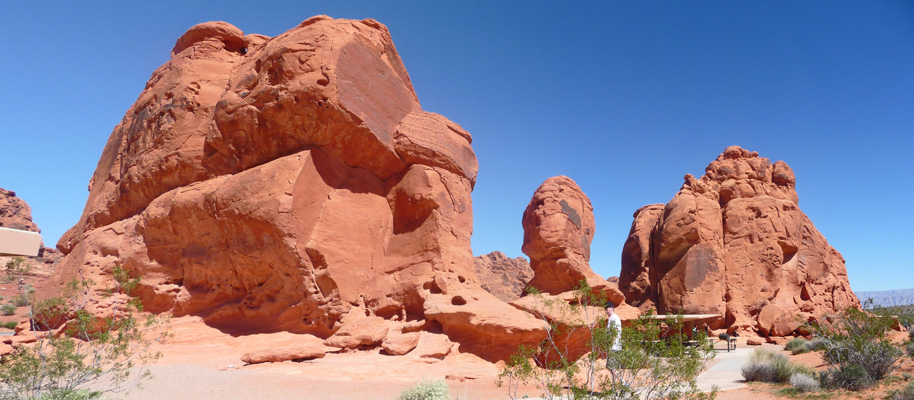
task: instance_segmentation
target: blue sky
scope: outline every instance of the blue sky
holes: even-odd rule
[[[166,61],[176,39],[194,23],[224,19],[246,32],[277,36],[312,15],[326,14],[336,18],[374,18],[388,26],[424,109],[443,114],[472,132],[481,170],[474,194],[474,255],[500,250],[511,256],[521,256],[521,216],[534,190],[548,177],[564,174],[576,180],[593,202],[597,223],[591,265],[602,276],[618,275],[621,249],[636,209],[646,204],[667,202],[678,190],[686,173],[698,175],[726,146],[737,144],[773,160],[785,160],[795,171],[801,208],[845,258],[854,290],[878,290],[914,287],[914,262],[912,258],[914,127],[914,3],[901,1],[755,2],[703,1],[688,2],[614,1],[550,2],[361,1],[311,2],[153,2],[60,2],[8,2],[0,16],[0,37],[5,38],[0,73],[0,187],[13,190],[30,204],[48,245],[76,222],[86,201],[87,185],[108,135],[137,97],[154,69]]]

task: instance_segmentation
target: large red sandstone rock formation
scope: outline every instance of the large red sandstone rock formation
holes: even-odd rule
[[[492,360],[506,358],[519,343],[534,343],[545,335],[543,325],[478,287],[470,245],[472,226],[471,194],[478,168],[469,133],[443,116],[423,111],[386,27],[373,20],[336,20],[323,16],[308,19],[295,28],[274,38],[244,33],[223,21],[192,26],[176,43],[169,61],[155,71],[142,93],[109,138],[90,184],[89,198],[80,221],[63,236],[57,246],[67,254],[60,281],[83,275],[104,284],[116,264],[143,276],[139,294],[149,311],[202,316],[208,324],[225,329],[308,332],[343,347],[379,346],[386,336],[424,330],[446,333],[460,348]],[[110,300],[95,298],[99,310]]]
[[[481,287],[501,300],[507,302],[514,301],[521,297],[527,284],[534,276],[533,272],[528,261],[522,257],[510,258],[500,251],[495,251],[488,254],[474,257],[474,267]]]
[[[41,232],[38,226],[33,221],[31,213],[31,207],[23,200],[16,196],[16,192],[0,188],[0,227],[37,232]],[[59,262],[62,256],[60,252],[56,249],[44,247],[43,244],[37,256],[28,258],[35,262],[48,268],[53,268],[55,264]],[[0,266],[5,265],[7,261],[6,256],[0,260]]]
[[[27,203],[21,199],[17,197],[15,192],[0,188],[0,227],[37,232],[41,231],[32,220],[31,209]]]
[[[589,265],[590,247],[595,231],[595,223],[592,204],[587,196],[573,180],[565,176],[557,176],[548,179],[536,190],[523,215],[524,238],[522,251],[529,256],[534,276],[527,285],[549,295],[556,295],[574,290],[584,280],[591,288],[604,292],[609,300],[621,305],[625,299],[615,283],[610,282],[593,272]]]
[[[617,311],[623,319],[637,318],[640,311],[624,303],[625,299],[617,284],[607,280],[594,273],[589,264],[591,243],[595,232],[595,222],[592,205],[588,197],[572,179],[564,176],[548,178],[535,192],[523,215],[524,238],[522,251],[529,256],[534,274],[527,287],[543,292],[537,295],[526,295],[510,303],[515,307],[561,327],[552,338],[554,346],[541,347],[540,362],[553,358],[555,348],[563,349],[567,357],[574,359],[590,351],[591,330],[586,328],[600,318],[605,318],[602,304],[590,304],[586,307],[570,308],[569,304],[580,304],[579,294],[576,290],[582,281],[586,282],[596,294],[602,294],[617,305]]]
[[[528,285],[553,295],[574,289],[582,279],[595,282],[604,280],[591,270],[589,265],[590,247],[595,231],[595,224],[592,205],[589,199],[572,179],[564,176],[557,176],[548,179],[536,190],[523,215],[524,237],[522,251],[530,257],[530,263],[535,275]]]
[[[782,336],[792,333],[799,325],[796,316],[806,317],[860,304],[850,288],[843,258],[816,229],[799,207],[793,170],[781,160],[776,163],[733,145],[708,166],[700,180],[686,174],[684,185],[669,203],[644,206],[635,212],[630,234],[623,248],[620,285],[629,303],[645,308],[654,304],[660,313],[718,313],[726,315],[720,326],[768,335]]]

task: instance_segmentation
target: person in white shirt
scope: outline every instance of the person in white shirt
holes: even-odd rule
[[[614,312],[615,305],[608,300],[605,305],[605,312],[608,318],[607,327],[613,336],[609,354],[607,354],[606,366],[610,371],[615,382],[615,371],[618,367],[618,361],[619,352],[622,350],[621,341],[622,326],[620,317]]]

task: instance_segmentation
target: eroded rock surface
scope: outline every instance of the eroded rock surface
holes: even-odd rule
[[[669,203],[649,205],[636,211],[630,234],[623,248],[620,286],[629,303],[644,308],[655,305],[660,313],[719,313],[726,316],[717,326],[765,335],[788,335],[798,327],[795,316],[829,312],[860,304],[850,289],[843,257],[828,242],[799,207],[794,173],[784,161],[774,162],[737,146],[730,146],[709,165],[700,180],[688,174],[681,189]]]
[[[590,247],[595,231],[595,223],[591,201],[571,178],[563,176],[557,176],[548,179],[536,190],[523,215],[524,238],[522,251],[530,257],[530,263],[535,275],[528,285],[546,293],[554,295],[574,289],[582,280],[586,280],[592,286],[606,282],[589,267]]]
[[[328,350],[332,350],[323,345],[320,339],[312,336],[304,336],[300,342],[290,345],[280,347],[266,348],[253,351],[243,354],[241,358],[242,361],[249,364],[255,364],[269,362],[277,362],[307,360],[325,357]]]
[[[534,276],[533,271],[528,261],[524,257],[510,258],[500,251],[495,251],[488,254],[475,257],[474,262],[475,269],[480,285],[487,291],[502,301],[510,302],[521,297],[527,284]]]
[[[488,345],[510,348],[543,335],[543,327],[526,320],[523,313],[494,298],[479,287],[470,246],[472,227],[471,194],[478,168],[469,133],[443,116],[423,111],[386,27],[373,20],[336,20],[319,15],[274,38],[250,34],[222,21],[196,25],[176,41],[170,60],[154,72],[142,93],[110,136],[91,181],[88,201],[79,222],[63,236],[57,246],[67,254],[59,279],[62,283],[79,275],[98,281],[103,288],[116,264],[144,277],[137,292],[149,311],[201,316],[209,325],[232,331],[287,331],[313,334],[341,347],[380,346],[387,332],[400,332],[424,320],[422,329],[441,330],[465,349],[491,360],[502,356],[484,352]]]
[[[31,210],[28,204],[17,196],[15,192],[0,188],[0,227],[36,232],[40,232],[36,224],[32,221]]]
[[[37,232],[42,232],[32,218],[31,207],[13,191],[0,188],[0,227]],[[31,272],[35,274],[44,275],[55,268],[57,263],[61,260],[62,256],[61,252],[54,248],[44,247],[43,243],[36,257],[26,257],[35,263],[33,265],[41,267]],[[10,257],[0,257],[0,266],[5,266]]]

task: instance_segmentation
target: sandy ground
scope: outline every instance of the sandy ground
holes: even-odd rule
[[[404,388],[424,378],[443,379],[447,382],[455,399],[509,399],[507,388],[495,385],[499,368],[472,355],[466,354],[449,355],[442,360],[404,356],[394,357],[371,351],[344,353],[330,353],[324,358],[311,361],[245,365],[239,360],[244,353],[265,347],[280,347],[302,339],[299,335],[285,333],[263,334],[233,337],[207,326],[194,317],[172,319],[171,329],[175,336],[168,344],[156,347],[164,355],[150,370],[154,376],[140,388],[126,393],[108,394],[108,398],[141,400],[162,399],[228,400],[237,399],[341,399],[395,399]],[[701,387],[717,385],[724,390],[719,398],[730,399],[767,398],[764,394],[745,388],[738,370],[754,349],[743,345],[734,352],[720,351],[698,383]],[[538,398],[542,392],[536,387],[531,385],[520,388],[516,396]]]
[[[149,368],[153,376],[151,380],[144,381],[141,389],[133,389],[128,393],[113,393],[105,396],[112,399],[148,400],[159,399],[231,400],[236,399],[322,399],[395,399],[403,389],[424,378],[446,380],[453,396],[458,399],[507,399],[507,389],[497,387],[495,383],[499,368],[470,354],[452,354],[442,360],[404,356],[396,357],[380,354],[377,350],[346,353],[328,353],[325,358],[303,362],[289,362],[246,365],[241,361],[241,355],[254,350],[287,345],[301,339],[300,335],[286,333],[262,334],[233,337],[207,326],[194,317],[172,319],[170,330],[175,334],[168,344],[155,347],[164,356]],[[535,387],[526,387],[519,390],[518,395],[538,396],[540,392]]]
[[[312,361],[246,365],[241,360],[242,355],[253,350],[285,346],[302,340],[302,336],[283,332],[279,333],[233,336],[207,326],[197,317],[172,318],[169,329],[175,337],[166,344],[154,347],[164,356],[149,369],[153,376],[140,389],[134,388],[127,392],[105,394],[105,398],[123,400],[182,400],[289,399],[318,400],[395,399],[403,389],[424,378],[443,379],[449,385],[452,398],[458,400],[509,399],[507,389],[496,385],[499,367],[468,354],[452,354],[442,359],[383,355],[378,350],[343,353],[328,353],[326,357]],[[787,386],[742,382],[740,368],[756,348],[741,343],[735,351],[718,350],[717,357],[708,364],[708,368],[699,378],[699,387],[709,390],[715,384],[721,389],[717,398],[723,400],[737,400],[786,398],[779,391]],[[914,364],[910,361],[896,372],[896,378],[881,383],[874,388],[863,392],[830,391],[825,395],[834,400],[867,398],[883,399],[889,390],[898,389],[907,384],[900,375],[914,372]],[[790,356],[795,361],[820,369],[826,368],[818,353]],[[517,399],[527,395],[534,400],[541,395],[540,389],[532,385],[519,388]],[[780,345],[764,345],[768,350],[785,352]]]
[[[131,388],[130,392],[107,393],[105,399],[162,400],[313,399],[361,400],[366,399],[395,399],[403,389],[424,378],[445,380],[450,387],[452,398],[460,400],[479,399],[509,399],[507,388],[495,385],[500,368],[469,354],[451,354],[442,360],[404,356],[396,357],[380,354],[377,350],[345,353],[330,353],[324,358],[312,361],[246,365],[241,360],[242,355],[253,350],[290,345],[301,340],[301,335],[281,333],[234,336],[207,326],[197,317],[172,318],[169,329],[174,336],[167,344],[154,346],[164,356],[149,368],[153,378],[144,382],[141,388]],[[741,342],[736,352],[725,352],[723,344],[718,344],[718,354],[699,379],[699,387],[708,390],[715,385],[722,389],[717,398],[723,400],[773,399],[784,397],[777,392],[786,386],[743,382],[739,369],[754,349]],[[907,364],[896,370],[895,377],[863,392],[830,391],[827,395],[832,400],[868,398],[883,399],[890,390],[898,390],[909,383],[902,378],[902,374],[914,374],[914,360],[907,359]],[[810,353],[791,357],[795,361],[820,369],[826,368],[819,354]],[[17,295],[16,282],[0,281],[0,304],[4,304]],[[538,387],[529,384],[518,389],[517,397],[537,398],[542,393]],[[12,316],[0,316],[0,322],[21,320],[26,313],[25,307],[19,307]],[[38,288],[46,284],[47,275],[43,273],[28,279]],[[782,351],[781,345],[765,345],[769,350]],[[906,333],[893,332],[899,341],[906,337]],[[0,335],[13,333],[0,327]]]

